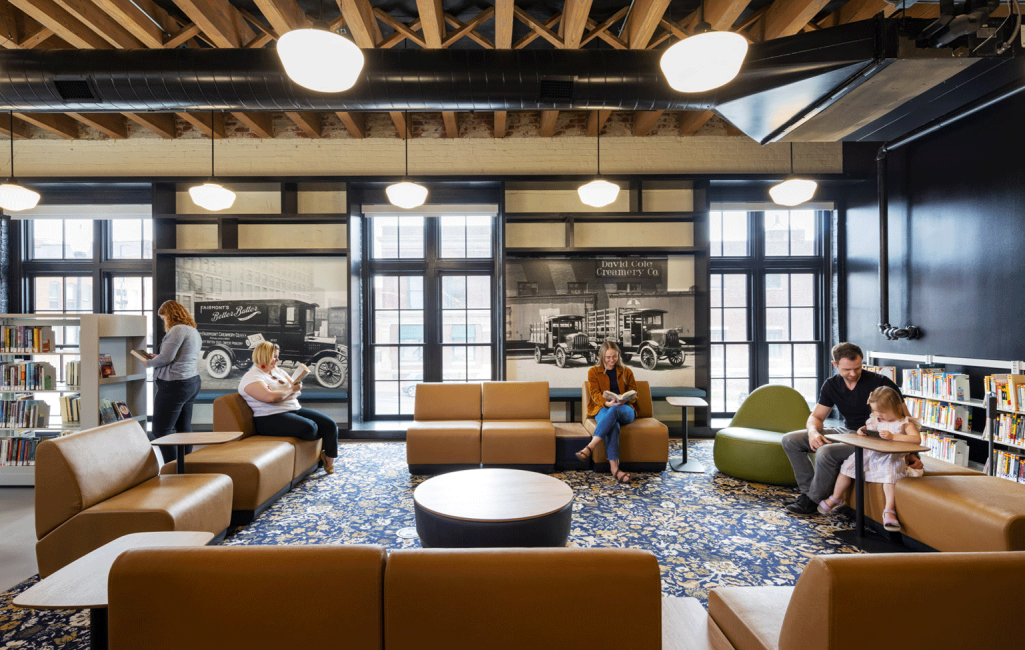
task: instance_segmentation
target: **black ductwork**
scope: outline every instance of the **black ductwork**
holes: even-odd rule
[[[658,68],[662,51],[604,50],[475,50],[467,49],[419,50],[376,49],[364,51],[366,62],[363,75],[351,91],[327,94],[306,90],[288,80],[274,49],[12,50],[0,51],[0,109],[23,112],[317,111],[462,111],[587,109],[652,110],[705,109],[777,88],[829,75],[831,90],[837,73],[864,75],[896,53],[895,29],[881,21],[868,21],[752,45],[740,76],[725,87],[708,93],[684,94],[671,90]]]

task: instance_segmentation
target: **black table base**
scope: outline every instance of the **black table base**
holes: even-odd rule
[[[573,501],[561,509],[544,516],[512,521],[473,521],[444,517],[424,509],[414,501],[416,529],[424,548],[527,547],[558,547],[565,546],[569,536]]]

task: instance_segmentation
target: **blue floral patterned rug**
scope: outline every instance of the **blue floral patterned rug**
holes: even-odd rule
[[[616,484],[609,474],[575,471],[552,474],[572,487],[575,498],[570,547],[633,547],[650,549],[659,559],[665,595],[694,596],[705,602],[711,587],[742,585],[793,585],[812,555],[859,552],[833,536],[835,530],[852,526],[845,518],[788,516],[782,506],[796,490],[736,480],[716,472],[712,460],[712,440],[690,442],[690,457],[700,460],[708,468],[704,474],[677,473],[667,470],[659,474],[636,474],[629,485]],[[330,477],[319,471],[281,499],[253,523],[232,532],[223,545],[324,544],[379,544],[389,548],[418,547],[419,540],[399,538],[398,530],[414,526],[412,492],[426,477],[409,475],[405,462],[405,446],[397,443],[354,443],[341,445],[338,471]],[[35,583],[35,577],[0,595],[0,650],[52,649],[84,650],[88,649],[88,612],[14,609],[11,602],[15,595]],[[671,442],[670,458],[680,458],[680,441]]]

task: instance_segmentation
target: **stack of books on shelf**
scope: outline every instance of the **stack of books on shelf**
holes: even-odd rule
[[[995,394],[997,398],[997,408],[1004,411],[1025,411],[1025,375],[995,374],[984,377],[984,387],[986,392]]]
[[[66,382],[69,387],[76,387],[80,386],[81,370],[81,360],[75,360],[65,362],[65,378]]]
[[[34,465],[36,446],[38,445],[39,439],[33,437],[20,436],[12,437],[0,438],[0,466],[21,466]]]
[[[50,326],[36,326],[2,325],[0,329],[0,353],[8,353],[37,354],[53,352],[55,348],[54,343],[54,332]]]
[[[887,378],[896,384],[896,366],[878,366],[864,365],[863,370],[869,371]]]
[[[995,476],[1021,483],[1025,483],[1025,457],[1013,453],[997,450],[994,455],[994,460]]]
[[[949,400],[967,401],[970,397],[969,390],[969,379],[967,374],[943,372],[943,368],[918,368],[914,369],[905,369],[903,373],[902,392]]]
[[[70,394],[60,396],[60,403],[62,423],[66,425],[76,425],[80,423],[80,395],[76,394]]]
[[[124,419],[129,419],[133,417],[131,412],[126,403],[120,400],[113,401],[106,399],[101,399],[99,403],[100,418],[103,424],[109,424]]]
[[[23,362],[10,364],[0,364],[0,390],[52,390],[56,388],[56,379],[55,368],[47,362]]]
[[[939,402],[923,399],[907,397],[905,402],[911,415],[919,419],[924,427],[935,426],[950,430],[968,433],[972,432],[971,425],[971,409],[966,406]]]
[[[44,400],[31,399],[27,396],[8,396],[0,400],[0,427],[7,429],[36,428],[47,428],[50,412],[50,407]]]
[[[949,437],[930,431],[921,431],[922,445],[929,447],[928,455],[967,468],[969,460],[969,452],[967,443],[963,440]]]
[[[1025,417],[1020,415],[1002,414],[998,416],[994,441],[996,442],[1018,446],[1025,447]]]

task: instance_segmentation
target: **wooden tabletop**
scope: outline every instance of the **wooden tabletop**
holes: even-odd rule
[[[133,548],[179,546],[204,546],[215,536],[208,532],[182,531],[166,531],[129,534],[112,541],[65,566],[15,597],[13,603],[16,607],[43,609],[69,609],[106,608],[108,603],[108,574],[113,563],[122,552]]]
[[[558,479],[534,472],[512,469],[486,468],[460,471],[440,475],[429,479],[416,488],[413,497],[419,507],[443,517],[473,521],[513,521],[540,517],[560,510],[572,501],[573,493],[569,486]]]
[[[874,451],[886,453],[908,453],[929,451],[929,448],[915,443],[894,441],[860,435],[856,433],[841,433],[837,434],[828,434],[824,436],[827,440],[851,445]]]
[[[199,445],[205,445],[220,444],[236,440],[242,437],[243,432],[185,432],[183,433],[175,433],[152,440],[151,445],[158,446]]]
[[[692,397],[670,396],[665,398],[670,405],[678,407],[707,407],[708,405],[705,399],[698,397]]]

